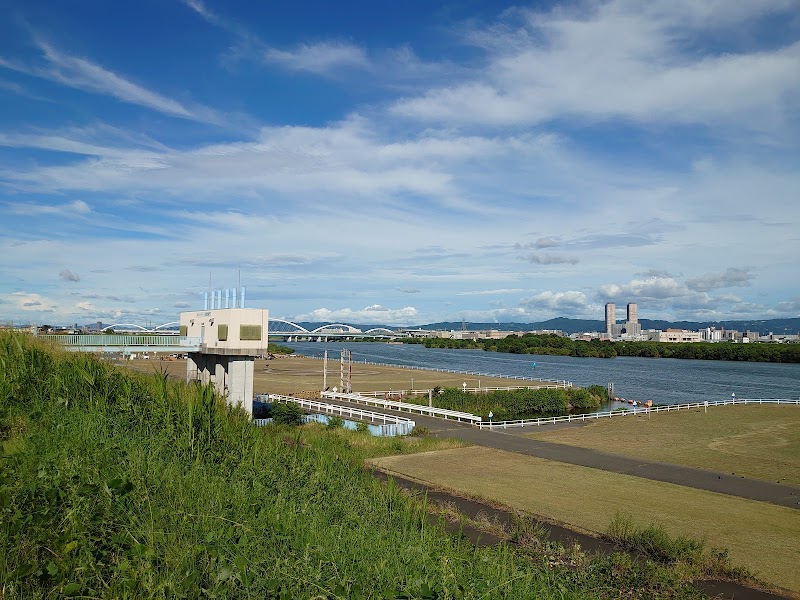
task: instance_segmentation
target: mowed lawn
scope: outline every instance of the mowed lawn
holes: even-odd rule
[[[662,524],[669,533],[706,539],[708,546],[729,549],[735,564],[745,566],[760,578],[774,585],[800,593],[800,510],[737,498],[701,490],[481,447],[470,448],[380,458],[369,461],[381,468],[466,495],[475,496],[581,529],[601,533],[606,531],[616,513],[628,514],[637,525]]]
[[[653,414],[649,416],[629,416],[599,420],[582,427],[528,433],[526,437],[594,449],[649,460],[679,464],[794,485],[800,484],[800,406],[753,405],[709,407],[706,414],[702,409]]]

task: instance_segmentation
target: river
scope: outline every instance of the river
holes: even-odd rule
[[[327,349],[331,358],[338,359],[338,351],[343,348],[351,349],[354,361],[367,361],[394,365],[476,372],[488,375],[523,376],[547,379],[566,380],[583,387],[595,384],[605,385],[613,381],[616,396],[640,400],[652,399],[654,404],[673,404],[726,399],[735,394],[737,398],[771,398],[800,399],[800,364],[789,364],[626,357],[617,357],[612,359],[510,354],[472,350],[428,349],[421,345],[393,344],[374,342],[319,342],[294,342],[282,344],[295,349],[299,355],[314,356]]]

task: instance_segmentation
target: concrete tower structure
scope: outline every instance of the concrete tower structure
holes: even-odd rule
[[[634,324],[638,323],[638,305],[635,303],[629,303],[627,306],[627,323]]]
[[[615,303],[607,303],[605,306],[605,313],[606,333],[609,335],[613,335],[613,328],[616,323],[615,308]]]
[[[180,313],[180,331],[181,335],[200,339],[200,352],[189,352],[187,363],[187,380],[198,380],[207,384],[212,383],[219,394],[225,397],[230,405],[241,405],[252,415],[254,362],[255,357],[266,354],[268,342],[268,311],[264,309],[250,309],[233,307]],[[221,304],[222,296],[221,292],[216,297],[216,305]]]

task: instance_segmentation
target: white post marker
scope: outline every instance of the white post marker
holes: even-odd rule
[[[708,414],[707,413],[707,409],[709,404],[707,400],[705,401],[704,402],[704,413]]]
[[[466,392],[466,388],[467,386],[466,382],[463,382],[462,384],[462,388],[464,392]]]

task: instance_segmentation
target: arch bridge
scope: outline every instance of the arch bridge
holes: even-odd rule
[[[308,329],[296,323],[284,319],[270,318],[268,332],[269,338],[283,339],[289,341],[295,341],[299,339],[315,339],[319,341],[331,338],[351,338],[394,339],[405,335],[390,329],[381,327],[374,328],[364,331],[351,325],[340,323],[326,324],[313,329]]]

